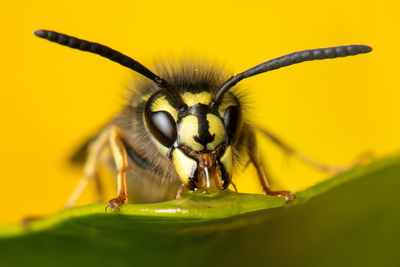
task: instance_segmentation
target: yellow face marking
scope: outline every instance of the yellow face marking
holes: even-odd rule
[[[211,101],[211,94],[208,92],[202,92],[197,94],[193,94],[189,92],[185,92],[182,96],[183,101],[189,106],[189,107],[199,103],[200,104],[209,105],[209,104]]]
[[[142,98],[140,98],[143,102],[147,102],[147,101],[151,96],[153,94],[148,93],[150,94],[146,94],[140,97]]]
[[[154,101],[151,106],[151,110],[152,112],[161,111],[165,111],[172,115],[172,116],[176,122],[178,119],[178,113],[176,109],[170,105],[167,99],[166,100],[166,96],[161,96]]]
[[[223,165],[226,171],[229,175],[230,177],[232,174],[232,150],[231,146],[228,146],[225,151],[221,158],[220,157],[220,161]]]
[[[181,150],[177,148],[173,152],[173,162],[176,170],[182,182],[186,185],[188,185],[190,176],[192,178],[197,167],[197,162],[194,160],[185,155]]]
[[[237,106],[239,104],[237,100],[230,94],[225,94],[224,98],[219,107],[218,111],[221,117],[224,118],[225,112],[226,109],[230,106]]]
[[[180,143],[194,150],[199,151],[204,149],[203,145],[195,141],[193,137],[198,135],[198,118],[194,115],[188,115],[181,120],[178,131],[178,135],[179,137]]]
[[[224,126],[221,120],[216,116],[212,114],[207,114],[207,119],[209,126],[209,133],[214,136],[214,140],[206,145],[208,150],[213,150],[224,140],[225,136],[225,131]]]

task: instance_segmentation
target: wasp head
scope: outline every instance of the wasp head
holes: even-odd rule
[[[242,124],[240,103],[233,94],[227,94],[226,99],[217,107],[211,106],[212,98],[211,93],[206,91],[195,93],[185,92],[181,95],[182,105],[176,106],[170,96],[161,92],[154,94],[147,102],[144,113],[144,120],[147,129],[159,149],[170,157],[181,180],[189,190],[211,193],[219,191],[228,187],[230,183],[233,163],[233,146],[237,140]]]

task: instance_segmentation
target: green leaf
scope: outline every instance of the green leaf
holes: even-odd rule
[[[0,227],[0,266],[230,266],[267,266],[400,266],[400,210],[398,205],[400,184],[400,156],[380,160],[337,176],[297,194],[294,202],[286,205],[282,199],[260,195],[240,194],[227,191],[211,195],[190,195],[181,199],[162,203],[129,205],[123,206],[119,213],[105,212],[103,203],[65,210],[56,215],[33,223],[29,227],[15,226]]]

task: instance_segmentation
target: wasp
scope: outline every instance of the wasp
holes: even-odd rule
[[[288,202],[296,196],[291,191],[273,191],[269,186],[267,176],[259,159],[255,132],[259,132],[280,147],[287,153],[320,170],[335,173],[343,171],[361,163],[366,157],[361,155],[354,163],[343,166],[328,166],[320,163],[295,150],[270,132],[248,122],[245,105],[236,89],[239,82],[246,78],[301,62],[351,56],[371,52],[372,48],[365,45],[348,45],[299,51],[267,61],[231,77],[215,66],[185,62],[178,66],[165,63],[160,65],[157,70],[158,76],[135,60],[109,47],[48,30],[37,30],[34,35],[68,47],[97,54],[122,65],[138,73],[143,76],[132,92],[128,103],[90,142],[81,180],[67,202],[66,207],[70,207],[75,204],[90,180],[98,181],[99,165],[111,161],[117,177],[117,197],[109,201],[106,208],[115,209],[128,202],[128,189],[130,202],[137,203],[157,202],[180,197],[183,191],[193,191],[201,193],[212,193],[227,189],[230,184],[236,189],[231,179],[235,167],[246,161],[254,166],[265,194],[284,198]]]

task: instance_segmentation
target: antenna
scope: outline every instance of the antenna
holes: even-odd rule
[[[131,58],[115,50],[103,45],[96,43],[87,41],[63,34],[52,31],[44,30],[38,30],[33,33],[38,37],[43,38],[56,43],[76,49],[93,53],[99,55],[124,66],[146,77],[156,83],[160,88],[164,89],[172,96],[173,100],[177,101],[178,106],[183,105],[183,102],[180,96],[173,87],[168,84],[165,80],[156,75],[144,66],[138,62]]]
[[[266,72],[288,66],[306,61],[329,59],[333,58],[351,56],[371,52],[372,48],[365,45],[346,45],[344,46],[340,46],[299,51],[270,60],[243,72],[233,76],[224,83],[217,92],[213,101],[211,102],[210,107],[213,108],[220,104],[225,93],[243,79],[257,75]]]

